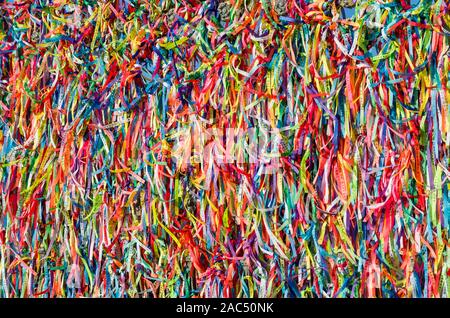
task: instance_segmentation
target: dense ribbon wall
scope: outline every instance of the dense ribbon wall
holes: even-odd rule
[[[450,253],[448,235],[450,216],[450,91],[450,8],[447,1],[370,0],[366,1],[251,0],[209,1],[89,1],[6,1],[0,3],[0,297],[450,297]],[[261,138],[266,140],[261,151],[251,151]],[[230,138],[229,129],[240,132]]]

